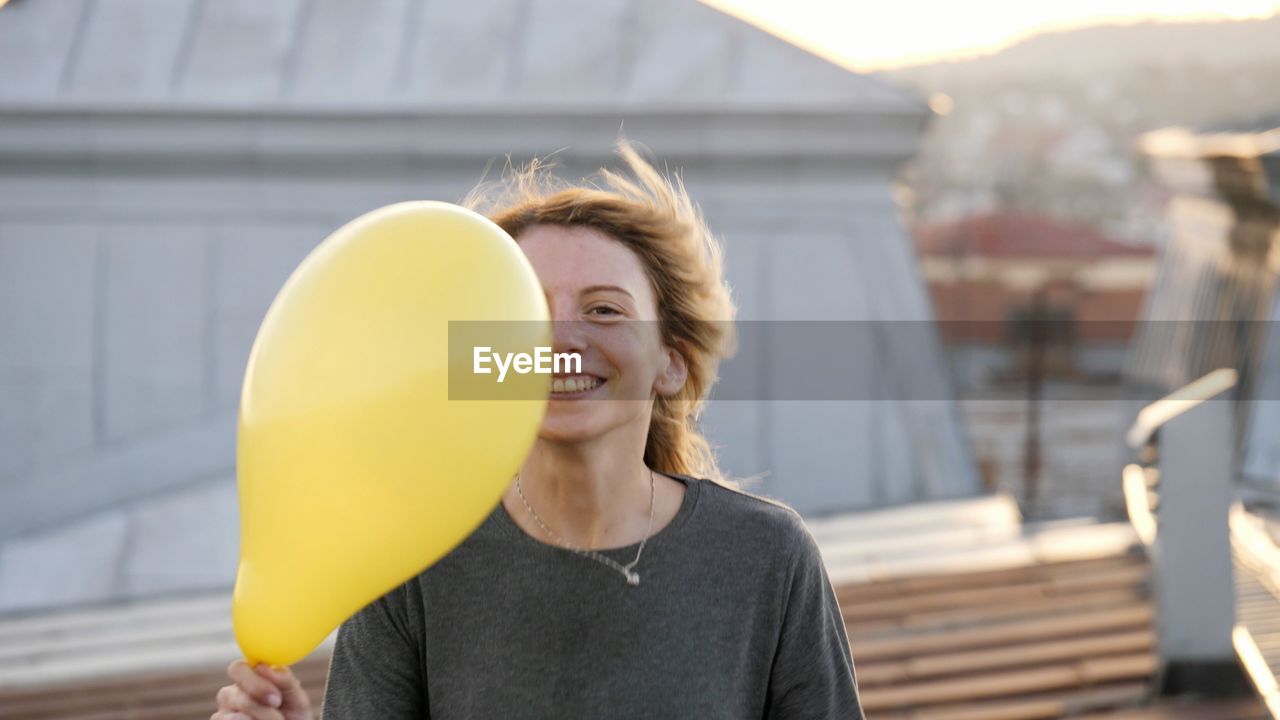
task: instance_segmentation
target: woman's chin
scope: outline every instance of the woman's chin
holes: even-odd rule
[[[586,442],[605,435],[621,427],[635,423],[647,429],[652,405],[651,401],[624,401],[604,397],[599,388],[593,389],[591,399],[558,399],[554,393],[548,403],[539,432],[539,438],[545,441],[563,443]]]
[[[570,444],[587,442],[604,434],[600,429],[579,427],[553,425],[549,428],[545,422],[538,435],[540,440],[559,444]]]
[[[599,417],[598,413],[603,407],[598,405],[570,403],[570,407],[563,407],[552,401],[548,407],[539,432],[539,438],[547,441],[568,443],[587,441],[605,434],[609,428],[608,419]]]

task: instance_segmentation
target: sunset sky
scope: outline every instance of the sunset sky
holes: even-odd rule
[[[932,0],[892,0],[887,3],[853,2],[846,0],[701,0],[707,4],[743,18],[851,68],[861,70],[875,70],[991,52],[1028,35],[1047,30],[1148,20],[1171,21],[1262,18],[1280,12],[1280,0],[970,0],[963,2]]]

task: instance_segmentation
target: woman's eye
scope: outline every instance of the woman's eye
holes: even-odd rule
[[[602,315],[600,316],[616,315],[620,314],[616,309],[606,306],[597,306],[588,310],[589,314]]]

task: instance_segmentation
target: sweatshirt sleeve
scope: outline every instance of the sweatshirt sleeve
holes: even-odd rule
[[[322,720],[419,720],[429,718],[420,648],[411,615],[416,588],[412,581],[370,604],[342,624],[339,629],[330,665],[322,712]]]
[[[813,719],[865,720],[857,690],[853,661],[843,619],[816,543],[797,516],[800,534],[793,558],[791,580],[778,644],[771,672],[766,715],[769,720]]]

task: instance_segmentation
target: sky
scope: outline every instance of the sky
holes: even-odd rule
[[[1280,0],[966,0],[893,0],[875,3],[846,0],[701,0],[707,4],[761,26],[778,35],[852,69],[870,71],[989,53],[1037,32],[1093,25],[1129,23],[1143,20],[1192,21],[1261,18],[1280,12]]]

